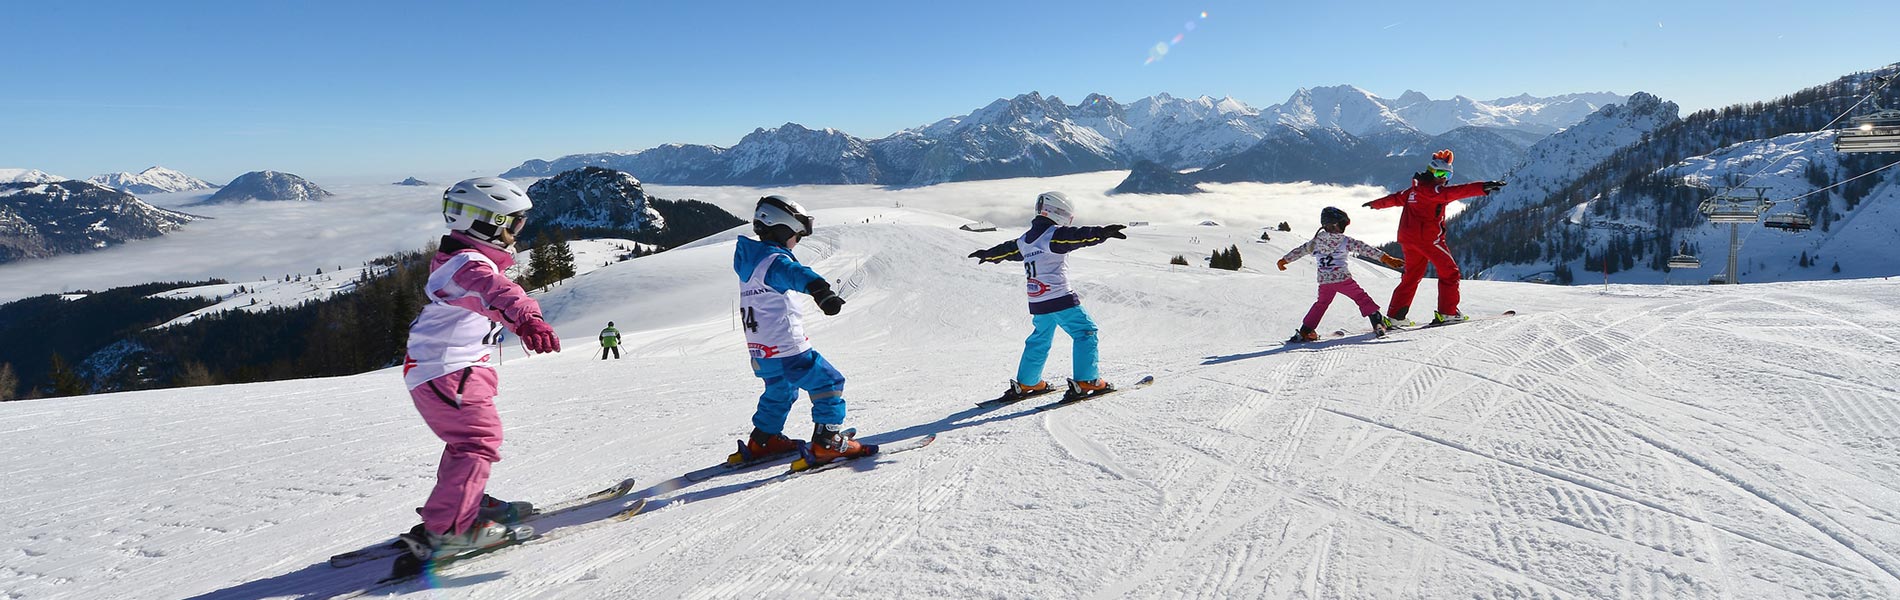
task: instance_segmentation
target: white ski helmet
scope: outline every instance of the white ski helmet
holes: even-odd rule
[[[452,186],[443,194],[443,214],[449,230],[462,233],[475,240],[499,248],[507,247],[499,238],[504,230],[517,235],[526,224],[526,212],[534,206],[528,195],[514,183],[504,179],[493,177],[481,177],[464,180]]]
[[[1037,215],[1047,217],[1054,221],[1061,226],[1070,226],[1074,220],[1074,207],[1064,193],[1054,191],[1041,193],[1037,198],[1036,209]]]
[[[755,208],[755,216],[753,222],[754,230],[761,240],[784,244],[795,236],[808,236],[813,233],[814,219],[797,203],[779,195],[771,195],[760,198]]]

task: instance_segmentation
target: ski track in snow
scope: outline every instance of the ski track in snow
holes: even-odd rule
[[[489,491],[546,503],[636,476],[648,511],[623,523],[589,523],[591,512],[549,526],[569,532],[448,568],[432,581],[375,590],[367,597],[568,598],[1229,598],[1900,598],[1900,302],[1892,283],[1880,280],[1708,287],[1561,287],[1466,281],[1466,312],[1520,314],[1372,340],[1351,337],[1310,347],[1277,347],[1313,299],[1312,262],[1234,273],[1168,266],[1168,258],[1238,243],[1249,264],[1262,265],[1304,239],[1222,227],[1137,227],[1129,238],[1074,253],[1072,279],[1101,330],[1103,373],[1118,383],[1154,373],[1155,385],[1043,413],[1039,401],[973,408],[1012,375],[1027,326],[1019,265],[978,265],[962,256],[1012,234],[957,232],[957,218],[907,208],[821,210],[823,228],[797,252],[849,299],[844,314],[825,318],[801,295],[812,342],[846,374],[852,424],[873,444],[941,433],[934,445],[767,485],[783,462],[687,482],[679,475],[719,462],[746,431],[757,392],[732,321],[731,234],[595,271],[540,297],[569,350],[530,358],[509,344],[498,403],[508,436]],[[346,377],[130,393],[0,404],[6,480],[0,498],[17,511],[0,530],[0,598],[327,598],[362,590],[387,563],[333,570],[323,560],[405,530],[432,483],[440,445],[417,418],[393,370]],[[619,322],[626,359],[602,362],[590,340],[607,319]],[[1355,262],[1355,275],[1383,305],[1397,274]],[[1069,370],[1068,338],[1059,335],[1044,376],[1058,383]],[[1341,300],[1321,326],[1357,332],[1364,322]],[[811,425],[802,401],[785,428],[797,438]],[[1435,286],[1426,281],[1413,306],[1433,306]]]

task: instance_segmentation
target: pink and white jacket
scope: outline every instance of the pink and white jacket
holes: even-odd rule
[[[1321,229],[1316,232],[1312,240],[1295,247],[1281,259],[1287,262],[1293,262],[1309,254],[1315,255],[1318,265],[1318,283],[1324,285],[1353,279],[1349,267],[1349,254],[1355,254],[1381,260],[1387,255],[1381,250],[1351,237]]]
[[[440,251],[433,257],[425,291],[430,301],[411,325],[403,371],[406,387],[413,389],[435,378],[470,367],[493,368],[499,364],[503,329],[517,333],[521,325],[541,317],[541,308],[523,289],[505,276],[504,271],[515,263],[513,256],[505,251],[452,234],[443,238]]]

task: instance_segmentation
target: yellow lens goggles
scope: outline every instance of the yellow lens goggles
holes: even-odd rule
[[[505,229],[517,234],[525,226],[526,214],[501,214],[478,207],[450,200],[444,200],[444,214],[469,215],[480,221],[491,223],[499,229]]]

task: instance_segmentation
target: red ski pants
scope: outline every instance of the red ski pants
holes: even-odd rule
[[[412,401],[430,428],[446,445],[440,460],[436,484],[420,512],[426,529],[437,534],[466,531],[476,519],[492,463],[500,460],[499,448],[502,442],[502,426],[493,401],[498,389],[498,374],[493,368],[469,367],[432,380],[411,390]]]
[[[1437,312],[1447,314],[1457,314],[1460,297],[1459,286],[1461,273],[1451,254],[1447,244],[1441,236],[1435,243],[1427,245],[1401,243],[1405,264],[1401,282],[1394,290],[1388,306],[1388,315],[1396,319],[1406,317],[1420,282],[1425,275],[1428,264],[1436,268],[1438,280],[1438,291]]]

